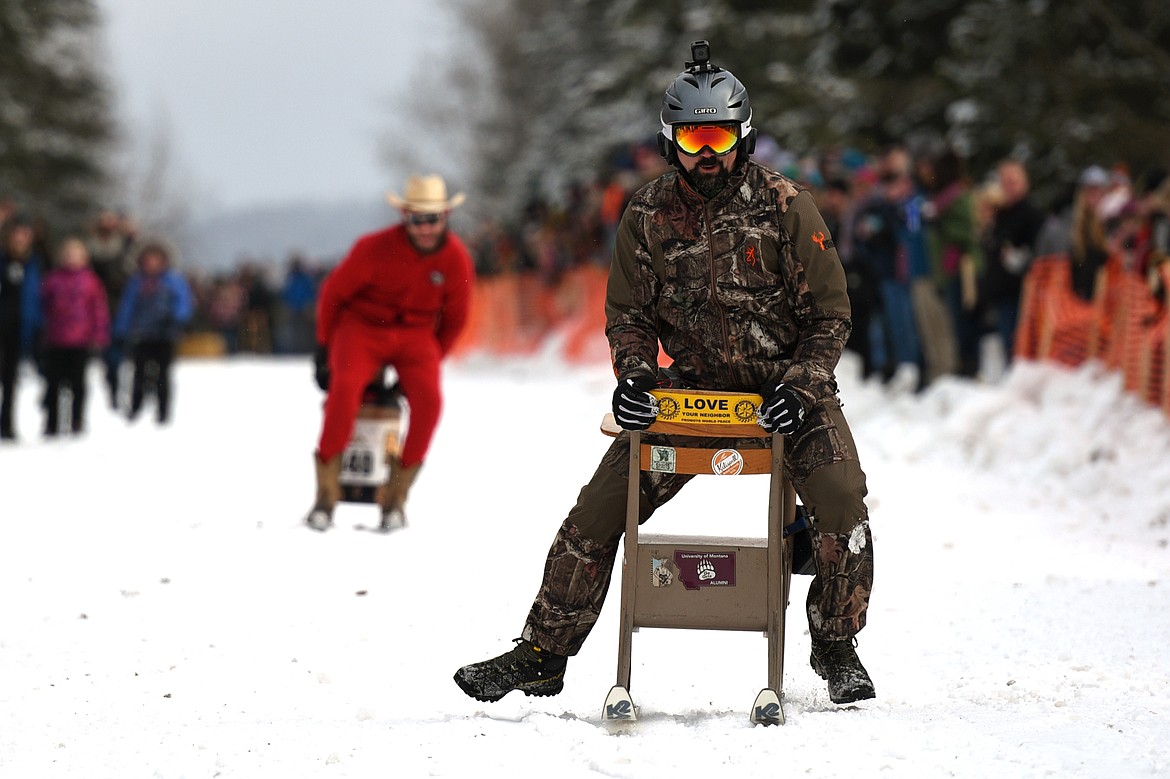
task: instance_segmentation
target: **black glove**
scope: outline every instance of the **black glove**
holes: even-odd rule
[[[318,386],[322,391],[328,391],[330,380],[330,372],[328,362],[328,357],[327,348],[322,345],[318,345],[314,353],[315,379]]]
[[[655,378],[647,376],[637,376],[630,378],[620,379],[613,395],[612,407],[615,420],[624,430],[645,430],[654,422],[658,412],[658,403],[656,398],[648,393],[657,387],[657,382]]]
[[[784,435],[792,434],[799,429],[803,421],[805,413],[804,407],[796,393],[782,383],[770,382],[760,392],[763,400],[757,413],[757,424],[770,433],[778,432]]]

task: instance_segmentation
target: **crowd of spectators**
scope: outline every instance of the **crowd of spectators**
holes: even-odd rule
[[[761,137],[753,158],[813,191],[846,270],[854,325],[847,348],[860,355],[865,376],[918,390],[943,375],[979,376],[987,340],[999,346],[1001,359],[1010,362],[1018,320],[1022,279],[1035,256],[1067,255],[1077,295],[1091,300],[1102,268],[1109,259],[1157,284],[1158,266],[1170,257],[1170,181],[1165,170],[1151,169],[1134,176],[1123,162],[1088,165],[1074,181],[1047,183],[1061,194],[1042,203],[1033,195],[1027,163],[1007,158],[988,170],[969,172],[962,157],[946,147],[923,152],[896,145],[871,156],[849,148],[804,156],[793,155]],[[316,294],[331,264],[294,254],[280,267],[244,259],[231,272],[207,273],[180,261],[176,250],[167,240],[141,237],[133,219],[112,210],[102,211],[83,235],[65,236],[51,247],[45,226],[8,201],[0,203],[0,436],[13,439],[12,403],[20,358],[30,356],[46,379],[46,398],[56,397],[63,385],[84,398],[73,348],[101,356],[110,405],[132,415],[141,404],[140,367],[155,383],[163,422],[166,402],[159,387],[158,366],[138,366],[119,327],[119,309],[145,305],[126,302],[126,292],[142,268],[146,248],[162,254],[166,271],[181,278],[191,297],[191,312],[180,319],[166,313],[154,337],[173,336],[178,354],[308,354],[314,349]],[[653,144],[640,142],[625,149],[601,176],[574,185],[556,198],[533,198],[513,222],[484,217],[474,224],[455,224],[473,253],[479,279],[518,274],[547,289],[570,283],[574,267],[607,268],[619,220],[632,192],[667,169]],[[45,344],[44,305],[51,302],[38,294],[45,278],[66,265],[97,278],[106,310],[88,329],[72,323],[81,341]],[[135,363],[129,391],[120,377],[128,363]],[[46,423],[46,433],[56,432],[56,409]],[[73,430],[81,430],[83,418],[73,417]]]
[[[316,294],[323,272],[298,255],[290,258],[280,283],[269,281],[257,263],[243,263],[232,272],[208,275],[182,263],[177,247],[163,237],[142,235],[131,217],[104,209],[85,230],[53,239],[45,225],[9,201],[0,201],[0,440],[16,440],[15,400],[23,363],[34,367],[42,381],[43,435],[84,432],[88,391],[87,368],[91,360],[99,361],[110,408],[133,421],[150,401],[159,425],[169,422],[171,414],[171,366],[175,357],[193,353],[219,355],[239,352],[307,354],[314,348]]]
[[[1166,261],[1170,245],[1170,183],[1163,169],[1150,169],[1134,177],[1124,163],[1087,166],[1074,181],[1046,182],[1058,195],[1042,201],[1034,195],[1026,162],[1005,158],[989,170],[969,171],[962,156],[944,147],[913,151],[898,144],[871,156],[852,149],[835,149],[818,155],[794,156],[764,136],[752,158],[811,189],[829,227],[846,270],[853,313],[853,332],[847,348],[861,355],[865,374],[919,390],[941,375],[980,376],[988,336],[1000,360],[1010,363],[1018,320],[1022,279],[1035,256],[1061,254],[1069,256],[1078,293],[1091,299],[1099,269],[1108,257],[1123,257],[1128,268],[1157,282],[1156,265]],[[633,144],[603,177],[571,187],[557,202],[535,198],[511,227],[486,219],[467,236],[481,278],[503,273],[532,273],[545,284],[556,285],[568,269],[585,264],[607,265],[617,224],[631,192],[666,169],[654,145]]]
[[[298,253],[288,258],[279,275],[273,265],[244,259],[231,271],[210,274],[192,271],[188,274],[196,299],[195,315],[190,330],[194,333],[214,335],[210,353],[233,355],[239,353],[296,355],[312,353],[315,343],[316,300],[319,287],[331,264],[313,261]]]

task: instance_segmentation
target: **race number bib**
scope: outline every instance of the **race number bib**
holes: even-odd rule
[[[386,482],[389,475],[389,467],[386,454],[388,437],[392,435],[396,425],[396,420],[385,420],[357,419],[353,438],[342,455],[341,470],[341,480],[343,484],[359,486],[377,486]]]

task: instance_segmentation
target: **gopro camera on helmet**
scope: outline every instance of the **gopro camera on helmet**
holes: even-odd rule
[[[702,70],[710,68],[710,46],[707,40],[700,40],[691,44],[691,52],[692,60],[686,63],[686,69],[693,71]]]

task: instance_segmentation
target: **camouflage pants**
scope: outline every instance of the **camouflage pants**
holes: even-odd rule
[[[867,490],[848,425],[835,399],[811,410],[799,432],[787,440],[784,470],[812,518],[815,575],[810,585],[806,606],[811,636],[825,639],[849,639],[864,627],[873,577],[872,540],[864,500]],[[596,622],[606,596],[625,523],[629,448],[628,434],[617,437],[555,536],[545,564],[543,580],[521,636],[554,653],[576,655]],[[644,523],[657,509],[674,497],[693,475],[645,472],[641,473],[639,523]],[[759,440],[708,439],[704,446],[748,448]]]

